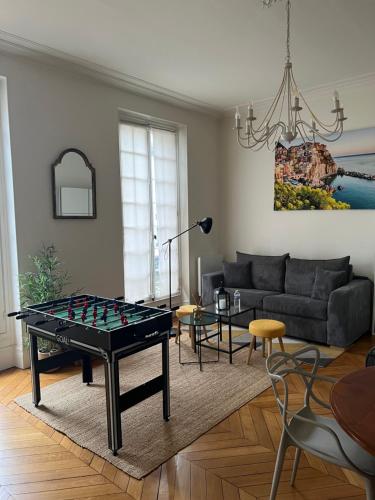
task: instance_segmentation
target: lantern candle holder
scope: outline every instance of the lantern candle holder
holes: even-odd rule
[[[230,295],[225,289],[223,285],[221,285],[216,296],[216,308],[219,310],[228,310],[230,307]]]

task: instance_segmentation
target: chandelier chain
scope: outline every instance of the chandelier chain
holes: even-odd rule
[[[290,4],[290,0],[287,0],[286,6],[287,14],[287,32],[286,47],[287,55],[286,59],[289,64],[290,60],[290,10],[291,6]]]

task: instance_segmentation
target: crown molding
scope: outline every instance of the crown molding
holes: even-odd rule
[[[155,99],[184,108],[204,113],[218,118],[223,110],[185,95],[132,76],[83,59],[52,48],[12,34],[0,29],[0,52],[26,57],[39,62],[55,66],[65,70],[87,76],[94,79],[105,83],[111,86],[129,91],[135,94]]]
[[[314,99],[322,97],[331,97],[334,90],[342,91],[370,86],[375,86],[375,72],[364,74],[349,78],[339,80],[300,90],[307,99]],[[254,106],[260,110],[268,106],[272,103],[274,96],[260,100],[254,101]],[[232,106],[224,110],[223,114],[227,116],[233,115],[236,106]],[[248,102],[238,105],[240,108],[248,106]]]

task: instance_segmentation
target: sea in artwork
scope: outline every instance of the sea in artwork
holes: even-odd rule
[[[344,202],[350,204],[351,209],[371,209],[375,208],[375,180],[371,180],[364,178],[353,177],[348,175],[336,175],[334,179],[329,184],[334,190],[332,196],[335,200]],[[375,154],[358,155],[339,157],[334,157],[337,166],[347,172],[357,172],[361,174],[366,174],[375,178]]]

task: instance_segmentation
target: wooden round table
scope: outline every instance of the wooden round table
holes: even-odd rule
[[[333,414],[339,424],[360,446],[373,455],[375,454],[375,366],[362,369],[349,374],[337,381],[332,388],[331,395],[331,405]]]

